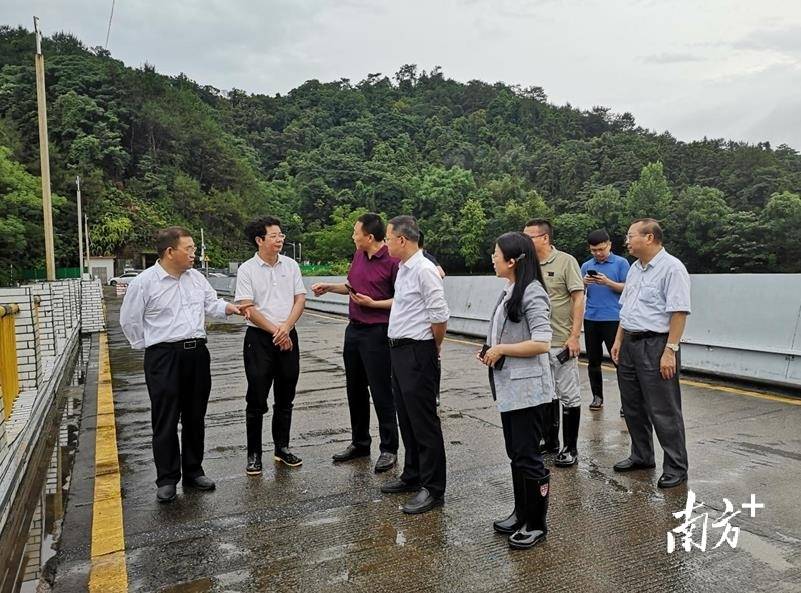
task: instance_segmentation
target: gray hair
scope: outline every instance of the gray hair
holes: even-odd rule
[[[401,215],[393,218],[388,222],[388,225],[392,225],[394,234],[400,236],[404,237],[411,242],[418,243],[421,235],[419,227],[416,220],[413,216],[405,215]]]

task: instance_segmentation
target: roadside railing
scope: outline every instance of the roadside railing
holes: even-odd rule
[[[0,305],[0,390],[3,419],[7,419],[10,415],[15,401],[19,394],[19,379],[17,363],[16,332],[14,316],[20,312],[19,304]]]

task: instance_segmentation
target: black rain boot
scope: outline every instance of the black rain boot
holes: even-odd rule
[[[564,408],[563,429],[564,447],[555,460],[555,465],[559,467],[569,467],[577,464],[578,460],[577,455],[577,443],[580,420],[580,406],[569,408]]]
[[[513,534],[508,539],[510,547],[517,549],[527,549],[545,540],[547,533],[547,524],[546,519],[548,507],[550,474],[546,477],[537,479],[523,476],[525,504],[525,523]]]
[[[512,534],[521,526],[524,513],[523,478],[521,472],[512,465],[512,474],[514,497],[514,510],[507,518],[493,522],[493,527],[496,532],[504,534]]]
[[[548,404],[544,413],[545,443],[541,451],[542,454],[555,453],[559,453],[560,449],[559,439],[560,409],[560,401],[557,399]]]

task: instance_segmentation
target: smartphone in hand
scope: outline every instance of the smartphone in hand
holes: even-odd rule
[[[565,364],[571,357],[570,353],[569,348],[564,348],[563,350],[556,355],[556,357],[560,364]]]

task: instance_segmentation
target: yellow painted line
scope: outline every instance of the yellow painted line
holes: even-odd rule
[[[89,589],[90,593],[127,593],[128,587],[125,551],[120,481],[113,398],[107,334],[100,333],[99,366],[97,400],[97,417],[94,491]]]
[[[689,386],[701,388],[728,393],[797,406],[801,406],[801,398],[797,398],[790,396],[785,396],[750,390],[729,386],[686,379],[680,379],[680,383]],[[325,315],[306,311],[305,314],[326,319],[334,320],[342,322],[348,322],[347,318]],[[472,346],[480,346],[479,342],[470,341],[446,337],[446,341]],[[603,368],[609,371],[614,371],[615,367],[604,363]],[[587,363],[581,361],[582,366],[586,366]]]
[[[801,406],[801,399],[790,396],[785,396],[750,390],[729,386],[686,379],[681,379],[680,383],[690,386],[703,388],[755,398],[764,400],[777,402],[797,406]]]

